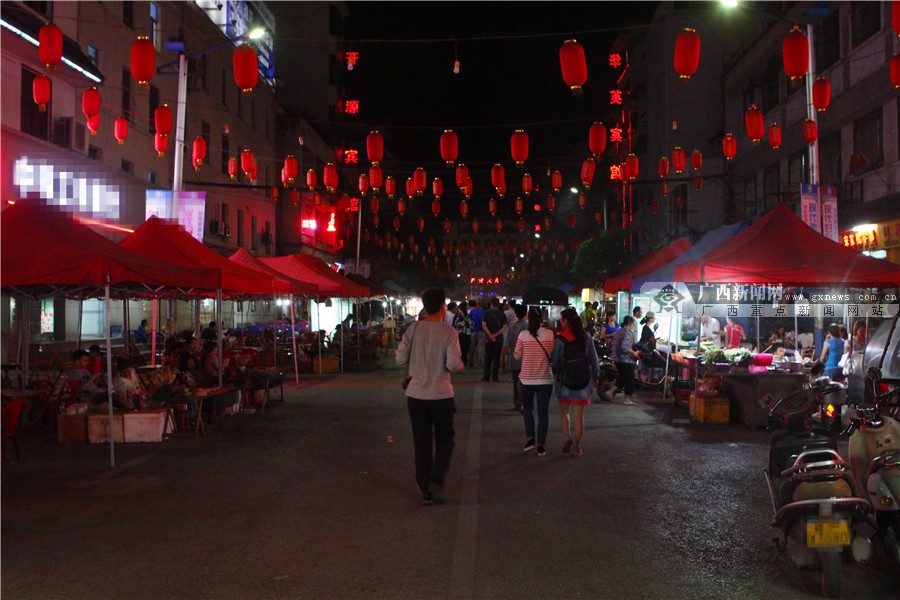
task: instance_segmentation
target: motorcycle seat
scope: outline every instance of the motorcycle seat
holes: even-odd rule
[[[831,481],[815,481],[801,482],[795,489],[793,493],[793,501],[814,500],[824,498],[841,498],[854,496],[851,486],[845,479],[838,479]]]

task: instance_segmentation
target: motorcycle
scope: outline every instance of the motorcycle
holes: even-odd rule
[[[593,340],[599,363],[600,369],[600,381],[596,390],[597,396],[602,400],[608,401],[615,386],[618,375],[617,367],[611,358],[611,339],[602,339],[597,336],[593,336]]]
[[[846,431],[850,434],[849,457],[858,485],[865,490],[872,509],[869,515],[869,522],[876,530],[871,540],[880,539],[886,552],[900,562],[900,422],[890,415],[896,415],[900,402],[900,386],[879,395],[876,388],[881,381],[881,370],[872,366],[867,373],[867,378],[876,390],[871,407],[858,407],[850,412],[850,424]]]
[[[835,413],[834,405],[826,401],[826,396],[845,393],[844,386],[820,375],[820,363],[812,371],[810,382],[802,389],[787,395],[776,402],[769,394],[761,400],[769,409],[767,428],[773,434],[770,444],[769,466],[764,471],[773,511],[771,525],[781,531],[783,539],[774,538],[779,550],[786,550],[796,568],[816,568],[820,571],[823,594],[828,597],[840,597],[842,584],[842,560],[844,556],[855,562],[864,562],[871,557],[871,543],[866,537],[858,534],[859,526],[864,523],[870,507],[868,501],[860,496],[850,465],[838,454],[835,428],[814,420],[815,415],[824,416]]]

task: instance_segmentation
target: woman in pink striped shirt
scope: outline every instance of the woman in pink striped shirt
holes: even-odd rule
[[[520,393],[527,439],[523,451],[528,452],[536,447],[538,457],[546,454],[545,446],[548,428],[549,412],[549,404],[553,388],[553,379],[549,354],[553,348],[555,339],[552,331],[542,326],[542,315],[539,308],[532,306],[528,312],[528,324],[527,331],[523,331],[519,334],[514,351],[514,357],[521,360],[521,370],[519,374]],[[535,399],[537,406],[537,439],[535,439],[535,424],[534,415]]]

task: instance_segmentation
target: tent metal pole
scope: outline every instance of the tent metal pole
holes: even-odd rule
[[[222,292],[221,288],[217,288],[216,293],[216,298],[214,315],[217,325],[216,329],[217,334],[218,370],[218,383],[219,387],[223,386],[223,372],[224,368],[223,347],[223,337],[222,312]],[[199,414],[196,418],[201,418]]]
[[[343,329],[343,314],[342,310],[343,306],[343,299],[338,298],[339,312],[339,324],[338,329],[341,333],[340,354],[340,371],[343,375],[344,369],[344,345],[345,333]]]
[[[21,363],[23,367],[23,387],[27,387],[29,383],[30,369],[30,327],[31,305],[30,299],[24,299],[21,303],[21,308],[19,322],[20,334],[19,345],[19,349],[22,358]]]
[[[360,310],[361,305],[358,298],[357,300],[355,317],[354,321],[357,326],[357,364],[361,363],[361,328],[359,324]]]
[[[295,374],[295,383],[299,384],[299,374],[298,367],[297,348],[296,339],[295,322],[294,299],[292,292],[289,296],[290,308],[292,351]]]
[[[322,372],[322,338],[321,334],[322,332],[320,316],[320,304],[319,299],[320,298],[316,297],[316,304],[317,326],[318,329],[317,334],[318,343],[319,365],[319,374],[323,373]]]
[[[107,280],[105,284],[105,329],[106,351],[106,366],[108,415],[109,419],[108,432],[110,447],[110,468],[115,468],[115,435],[113,413],[113,397],[114,391],[112,377],[112,351],[111,347],[110,314],[111,305],[110,296],[109,276],[107,274]]]
[[[157,336],[159,300],[157,296],[152,299],[151,332],[151,366],[155,366],[156,364]]]
[[[78,321],[77,344],[76,349],[80,349],[82,346],[82,339],[83,317],[83,298],[79,302]]]

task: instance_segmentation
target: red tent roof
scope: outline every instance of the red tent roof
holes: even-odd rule
[[[314,284],[292,278],[259,261],[243,248],[240,248],[228,258],[229,260],[245,267],[253,269],[276,277],[278,281],[290,287],[290,293],[300,296],[316,296],[318,293],[318,287]]]
[[[95,295],[103,288],[109,274],[109,284],[115,289],[165,294],[192,289],[215,290],[219,274],[214,270],[195,263],[188,269],[156,260],[119,245],[74,220],[71,215],[49,207],[24,201],[8,207],[0,215],[2,266],[0,273],[0,282],[4,288],[47,287],[41,293],[57,293]]]
[[[900,266],[889,262],[868,257],[834,242],[815,232],[784,204],[780,204],[750,227],[697,260],[676,266],[675,280],[685,282],[720,283],[768,283],[807,284],[848,283],[871,284],[881,283],[893,285],[900,285]]]
[[[341,285],[340,297],[366,297],[372,295],[369,288],[354,282],[333,270],[320,258],[306,254],[300,254],[296,257],[304,264]]]
[[[258,260],[263,264],[293,279],[312,283],[319,288],[318,297],[331,296],[339,296],[342,290],[340,285],[329,278],[322,275],[304,264],[294,255],[276,257],[260,257]]]
[[[270,295],[277,293],[289,294],[289,287],[283,280],[279,289],[272,275],[247,268],[230,261],[198,241],[179,225],[153,216],[140,226],[131,234],[120,242],[121,246],[165,262],[177,264],[187,267],[202,266],[211,267],[219,270],[221,287],[224,294]]]
[[[606,294],[622,290],[626,291],[631,289],[632,278],[639,277],[652,272],[671,262],[690,249],[692,245],[687,238],[680,238],[665,246],[648,254],[631,267],[620,273],[608,278],[604,281],[603,290]]]

